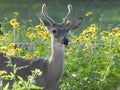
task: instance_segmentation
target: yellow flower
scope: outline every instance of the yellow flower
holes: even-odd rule
[[[74,35],[71,36],[74,41],[76,41],[76,40],[78,37]]]
[[[90,27],[92,27],[96,28],[96,24],[91,24]]]
[[[36,51],[33,53],[33,57],[39,56],[37,55],[39,54],[38,51]]]
[[[88,50],[90,46],[90,44],[86,43],[85,44],[83,50],[84,51]]]
[[[26,33],[27,37],[31,39],[37,38],[35,37],[37,36],[33,33]]]
[[[33,56],[27,53],[25,56],[22,57],[26,59],[31,59],[32,57]]]
[[[37,34],[45,39],[48,39],[50,36],[48,32],[49,31],[38,31]]]
[[[113,32],[120,31],[120,27],[116,27],[112,29]]]
[[[21,51],[21,48],[16,48],[15,50],[17,53]]]
[[[85,57],[88,58],[90,57],[90,54],[84,54]]]
[[[14,18],[10,20],[10,24],[13,26],[17,21],[17,20],[18,19]]]
[[[120,45],[120,41],[119,40],[118,45]]]
[[[95,18],[90,18],[90,22],[92,22],[94,19]]]
[[[4,71],[0,71],[0,75],[7,74],[7,72],[3,70]]]
[[[2,46],[1,45],[0,50],[4,53],[6,53],[8,49],[6,45]]]
[[[101,39],[103,41],[108,41],[109,38],[106,36],[102,36]]]
[[[34,29],[35,30],[41,30],[43,27],[40,25],[36,25]]]
[[[18,13],[20,12],[16,11],[12,13],[17,16],[20,14]]]
[[[13,43],[9,43],[8,45],[8,49],[14,48],[15,44]]]
[[[32,27],[28,27],[27,30],[28,31],[32,30]]]
[[[112,32],[108,34],[109,37],[113,37],[114,35],[114,33]]]
[[[34,29],[34,30],[38,31],[39,30],[46,31],[46,29],[41,23],[40,25],[36,25]]]
[[[99,34],[103,35],[108,33],[108,32],[104,30],[105,31],[103,31]]]
[[[31,23],[33,21],[31,19],[27,21]]]
[[[120,37],[120,33],[115,33],[116,38],[117,37]]]
[[[66,54],[64,55],[68,56],[72,53],[68,51],[64,53]]]
[[[7,53],[9,55],[15,56],[16,52],[15,49],[9,49]]]
[[[88,34],[84,36],[84,40],[88,41],[89,39],[90,41],[90,34],[89,36]]]
[[[20,25],[19,21],[18,23],[17,20],[18,19],[14,18],[10,20],[10,25],[14,26],[12,27],[14,28],[18,28]]]
[[[67,20],[66,24],[69,24],[70,22],[70,20]]]
[[[89,16],[93,13],[90,11],[86,11],[88,12],[84,15],[87,16]]]
[[[20,26],[19,22],[16,22],[13,26],[13,28],[18,28]]]
[[[97,39],[97,35],[96,34],[92,34],[92,37],[93,39]]]

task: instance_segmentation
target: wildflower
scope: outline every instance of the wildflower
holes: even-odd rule
[[[42,25],[36,25],[34,29],[34,30],[38,31],[39,30],[44,30],[46,28]]]
[[[90,57],[90,54],[84,54],[85,57],[88,58]]]
[[[90,36],[94,39],[97,39],[97,35],[96,34],[92,34],[92,36]]]
[[[90,35],[86,34],[88,35],[85,35],[84,40],[88,41],[89,39],[90,41]]]
[[[98,60],[93,60],[93,63],[96,63],[97,61]]]
[[[22,29],[18,28],[18,32],[22,31],[20,30]]]
[[[90,27],[89,30],[90,32],[95,33],[96,32],[96,28],[94,27]]]
[[[38,31],[38,33],[37,34],[45,39],[48,39],[50,36],[48,32],[49,31]]]
[[[96,24],[91,24],[90,27],[92,27],[96,28]]]
[[[14,48],[15,44],[13,43],[9,43],[8,46],[9,49]]]
[[[120,45],[120,41],[119,40],[118,45]]]
[[[32,30],[32,27],[28,27],[27,30],[28,31]]]
[[[11,18],[10,23],[13,27],[14,28],[16,28],[20,26],[20,23],[16,21],[18,20],[15,18],[13,19],[12,20]]]
[[[95,44],[95,41],[91,41],[92,44]]]
[[[33,57],[39,56],[37,55],[39,54],[38,51],[36,51],[33,53]]]
[[[27,21],[31,23],[33,21],[31,19]]]
[[[64,53],[66,54],[64,55],[68,56],[72,53],[69,51],[68,51]]]
[[[0,75],[7,74],[7,72],[3,70],[4,71],[0,71]]]
[[[82,35],[81,34],[78,38],[79,42],[80,42],[84,40],[84,36]]]
[[[10,55],[15,56],[16,54],[16,53],[15,49],[8,49],[8,50],[7,54]]]
[[[105,31],[103,31],[99,34],[103,35],[108,33],[108,32],[104,30]]]
[[[114,33],[112,32],[108,34],[109,37],[113,37],[114,35]]]
[[[36,25],[34,29],[35,30],[40,30],[41,29],[41,25]]]
[[[12,13],[17,16],[20,14],[18,13],[20,12],[16,11]]]
[[[113,32],[120,31],[120,28],[118,27],[116,27],[112,29]]]
[[[92,22],[94,19],[95,18],[90,18],[90,22]]]
[[[76,41],[76,40],[78,37],[74,35],[71,36],[74,41]]]
[[[116,38],[117,37],[120,37],[120,33],[115,33]]]
[[[18,28],[20,26],[19,22],[15,22],[17,23],[14,23],[13,28]]]
[[[86,11],[88,12],[84,15],[87,16],[89,16],[93,13],[90,11]]]
[[[16,48],[15,50],[16,52],[20,52],[21,50],[21,48]]]
[[[90,46],[91,45],[86,43],[84,46],[83,51],[88,50]]]
[[[15,18],[10,20],[10,24],[13,26],[17,21],[17,19]]]
[[[109,38],[106,36],[102,36],[101,39],[103,41],[108,41]]]
[[[25,56],[22,57],[26,59],[31,59],[32,57],[33,56],[27,53]]]
[[[26,34],[28,38],[32,39],[36,38],[36,35],[33,33],[28,33]]]
[[[45,32],[44,31],[43,36],[44,39],[47,39],[51,36],[47,33]]]
[[[70,20],[67,20],[66,24],[69,24],[70,22]]]
[[[32,74],[40,76],[42,75],[42,72],[38,69],[36,69],[32,71]]]

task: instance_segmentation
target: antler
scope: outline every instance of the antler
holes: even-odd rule
[[[54,20],[50,17],[47,15],[45,10],[46,8],[46,4],[43,4],[42,7],[42,13],[45,18],[51,23],[53,24],[54,22]]]
[[[68,12],[66,16],[63,21],[63,23],[67,23],[66,22],[70,15],[72,9],[72,5],[70,4],[68,4],[67,9],[68,7]]]

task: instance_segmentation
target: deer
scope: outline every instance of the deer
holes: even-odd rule
[[[80,17],[76,18],[68,23],[67,22],[68,19],[70,15],[72,9],[72,5],[70,4],[67,5],[68,11],[68,12],[64,19],[62,23],[56,23],[46,12],[46,4],[43,4],[42,7],[42,12],[43,18],[39,18],[40,22],[44,25],[49,32],[51,36],[51,54],[49,58],[48,59],[40,58],[42,57],[35,59],[36,58],[30,59],[25,59],[17,57],[11,56],[11,62],[12,64],[17,66],[18,67],[27,66],[16,71],[16,77],[19,76],[23,77],[23,79],[27,80],[29,75],[31,75],[31,71],[37,68],[38,70],[39,68],[41,72],[42,70],[42,75],[35,78],[35,85],[44,87],[44,90],[58,90],[59,88],[59,82],[61,77],[64,70],[64,55],[66,46],[68,46],[69,42],[68,34],[69,30],[74,30],[79,27],[82,21],[82,17]],[[8,73],[12,72],[12,67],[8,67],[6,61],[7,63],[8,59],[5,54],[1,52],[0,55],[0,70],[4,70]],[[9,88],[12,88],[13,82],[13,81],[8,80],[4,80],[3,83],[3,85],[6,85],[9,81]]]

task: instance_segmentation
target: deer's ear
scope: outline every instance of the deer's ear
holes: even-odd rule
[[[69,23],[68,26],[68,30],[74,30],[79,27],[82,21],[82,17],[78,17],[80,18],[77,18]]]
[[[51,23],[48,21],[44,19],[40,19],[41,23],[47,27],[49,29],[51,27]]]

